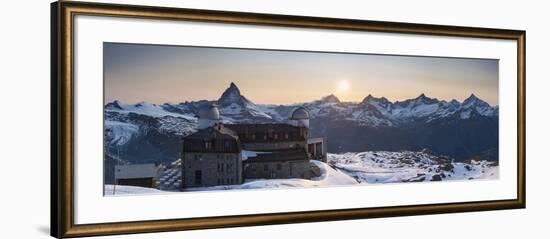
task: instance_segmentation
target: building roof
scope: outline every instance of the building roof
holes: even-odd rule
[[[210,105],[201,107],[198,112],[196,116],[200,119],[219,120],[220,120],[220,114],[218,108],[216,104],[212,104]]]
[[[231,129],[238,136],[240,141],[244,143],[257,142],[263,142],[286,141],[299,141],[306,140],[306,135],[299,132],[305,127],[299,127],[291,125],[284,123],[267,123],[265,124],[229,124],[223,125],[227,128]],[[283,137],[287,133],[288,138]]]
[[[301,127],[299,127],[284,123],[269,123],[253,124],[243,123],[241,124],[225,124],[226,127],[229,128],[235,132],[238,133],[244,132],[246,129],[247,131],[256,133],[257,132],[268,132],[268,130],[270,130],[282,132],[287,132],[297,130]]]
[[[315,138],[308,138],[307,141],[308,144],[313,143],[322,143],[326,140],[322,137],[319,137]]]
[[[206,128],[198,131],[190,135],[183,138],[183,152],[222,153],[239,153],[241,150],[241,146],[237,136],[232,130],[227,128],[220,125],[220,126]]]
[[[305,150],[302,148],[299,149],[285,150],[272,151],[268,153],[264,153],[258,154],[257,153],[255,157],[250,157],[246,160],[247,164],[249,162],[255,162],[278,161],[291,161],[304,160],[308,160],[308,157]]]
[[[292,113],[290,117],[291,120],[297,120],[308,119],[310,118],[309,113],[304,107],[297,107]]]
[[[157,174],[157,168],[154,164],[150,163],[152,164],[141,164],[119,165],[115,165],[115,179],[125,179],[146,178],[155,178]]]
[[[232,130],[226,127],[222,126],[218,127],[220,128],[215,127],[211,127],[203,129],[201,129],[194,133],[183,138],[186,139],[201,139],[205,140],[216,139],[237,139],[237,134]]]

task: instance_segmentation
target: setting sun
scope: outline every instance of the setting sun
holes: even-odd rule
[[[345,91],[349,89],[349,85],[350,86],[348,81],[346,80],[340,80],[338,84],[338,89],[341,91]]]

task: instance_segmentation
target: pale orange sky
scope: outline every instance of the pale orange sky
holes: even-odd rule
[[[454,99],[462,101],[473,93],[493,106],[498,104],[498,60],[426,57],[333,53],[216,48],[104,43],[105,100],[109,102],[116,99],[129,103],[144,101],[153,103],[178,102],[200,100],[217,100],[232,81],[240,88],[242,94],[255,103],[284,104],[312,101],[333,93],[342,101],[360,101],[369,94],[379,97],[383,96],[392,101],[413,98],[423,93],[430,97],[448,100]],[[346,89],[340,85],[348,85]]]

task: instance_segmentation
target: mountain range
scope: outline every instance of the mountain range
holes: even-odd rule
[[[394,151],[427,149],[437,154],[447,155],[459,161],[481,156],[489,160],[498,160],[498,106],[491,106],[473,94],[461,102],[455,100],[447,101],[429,97],[423,94],[413,99],[392,102],[384,97],[367,96],[360,102],[342,102],[333,94],[314,101],[287,105],[257,104],[246,98],[235,84],[231,83],[218,100],[205,100],[176,103],[153,104],[145,102],[134,104],[125,104],[117,100],[105,104],[105,138],[106,158],[134,163],[145,162],[171,162],[179,157],[182,137],[195,131],[197,123],[195,115],[199,108],[217,102],[224,123],[259,123],[284,122],[293,109],[299,106],[305,107],[310,113],[310,126],[313,137],[326,137],[329,153],[357,152],[379,150]]]

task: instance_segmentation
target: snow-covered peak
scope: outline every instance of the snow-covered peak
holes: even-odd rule
[[[423,93],[422,94],[418,96],[418,97],[414,99],[414,101],[416,105],[425,104],[434,104],[439,102],[436,98],[432,98],[428,97]]]
[[[387,104],[391,104],[391,102],[384,97],[379,98],[375,97],[374,97],[370,94],[366,97],[365,97],[361,103],[365,104],[366,103],[374,103],[374,102],[386,105]]]
[[[398,108],[413,108],[424,105],[428,105],[435,104],[439,102],[436,98],[431,98],[427,97],[423,92],[422,94],[415,98],[402,101],[398,101],[394,103]]]
[[[238,87],[237,87],[235,83],[231,82],[229,87],[225,90],[224,94],[237,95],[237,96],[240,95],[240,91]]]
[[[122,110],[122,108],[120,104],[119,100],[115,100],[112,102],[110,102],[105,105],[105,109]]]
[[[473,94],[471,94],[468,98],[464,100],[460,107],[461,113],[461,118],[464,119],[470,118],[471,114],[471,112],[476,112],[481,115],[486,116],[493,116],[498,115],[498,109],[496,108],[491,107],[490,105]]]
[[[450,117],[461,119],[468,119],[480,117],[493,117],[498,116],[498,107],[493,107],[477,97],[473,94],[462,102],[455,100],[447,101],[429,97],[424,94],[402,101],[390,102],[386,97],[376,97],[369,94],[360,102],[341,102],[333,93],[318,100],[297,105],[272,105],[254,104],[243,96],[236,84],[232,83],[223,93],[218,102],[222,118],[226,122],[284,122],[293,108],[300,106],[307,108],[312,119],[318,118],[338,120],[343,119],[356,122],[361,125],[378,126],[396,126],[414,123],[430,122],[440,120],[445,120]],[[159,105],[143,102],[136,104],[123,104],[119,101],[114,101],[105,105],[105,110],[120,113],[133,113],[159,117],[170,116],[195,120],[194,116],[197,110],[206,104],[216,103],[216,101],[201,100],[176,104],[167,103]]]
[[[392,117],[398,120],[402,121],[406,121],[410,119],[421,118],[429,116],[435,114],[437,114],[441,107],[440,106],[441,102],[435,98],[429,98],[423,93],[417,97],[413,99],[409,99],[401,102],[396,102],[393,104]]]
[[[138,108],[148,108],[157,107],[157,105],[155,104],[150,103],[143,101],[140,102],[135,104],[134,103],[133,107]]]
[[[466,98],[462,104],[463,107],[480,106],[489,107],[489,104],[484,101],[480,99],[476,96],[473,94],[471,94],[467,99]]]
[[[379,98],[373,97],[370,93],[368,96],[364,98],[360,105],[366,106],[370,105],[373,106],[377,109],[382,112],[387,113],[391,112],[393,104],[388,100],[384,97]]]
[[[454,99],[449,102],[449,103],[454,106],[458,106],[456,107],[460,106],[460,102],[458,102],[458,101]]]
[[[330,95],[323,97],[322,97],[320,101],[328,103],[340,103],[340,101],[334,94],[330,94]]]
[[[248,104],[254,104],[251,102],[243,96],[242,96],[240,91],[238,87],[232,81],[230,85],[225,91],[224,91],[222,95],[218,100],[218,104],[223,107],[228,106],[235,103],[239,105],[244,106]]]
[[[179,113],[171,112],[166,110],[162,107],[155,104],[150,103],[146,102],[141,102],[134,104],[124,104],[117,100],[112,102],[105,105],[105,110],[109,112],[116,112],[124,114],[133,113],[137,114],[150,116],[155,117],[161,117],[168,116],[188,119],[191,120],[195,119],[191,115]]]

